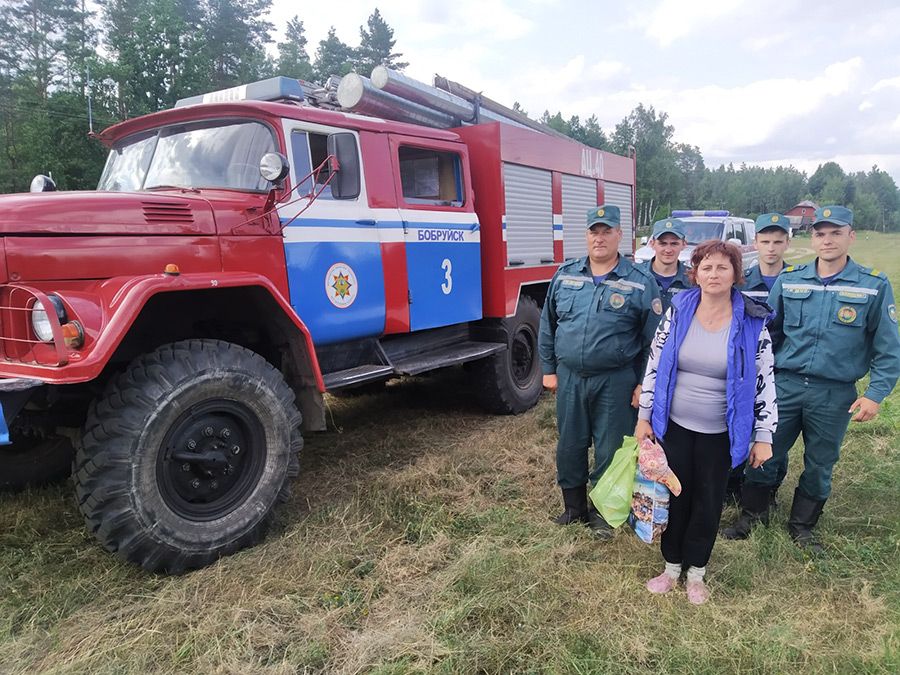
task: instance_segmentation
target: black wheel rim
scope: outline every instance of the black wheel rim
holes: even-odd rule
[[[258,483],[265,465],[266,446],[265,430],[258,417],[239,402],[217,399],[198,404],[179,416],[166,434],[157,463],[157,476],[162,498],[177,516],[196,521],[210,521],[226,515],[246,500]]]
[[[536,365],[536,350],[537,340],[534,331],[527,326],[522,326],[515,333],[510,350],[511,364],[511,372],[516,385],[521,388],[527,388],[532,379]]]

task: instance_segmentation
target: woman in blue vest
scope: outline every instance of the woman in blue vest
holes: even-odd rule
[[[746,460],[755,468],[772,456],[771,440],[777,423],[771,339],[765,325],[773,315],[768,305],[743,295],[734,288],[744,282],[740,249],[731,243],[714,240],[700,244],[692,252],[689,279],[696,286],[677,295],[656,332],[643,382],[635,437],[657,439],[665,450],[668,463],[683,485],[681,494],[670,499],[668,526],[661,536],[661,551],[666,564],[664,572],[646,583],[651,593],[665,593],[675,588],[683,570],[688,571],[685,586],[690,602],[701,605],[710,596],[704,581],[706,566],[716,539],[730,469]]]

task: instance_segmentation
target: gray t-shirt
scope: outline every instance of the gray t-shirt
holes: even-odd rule
[[[730,324],[715,332],[706,331],[694,316],[678,353],[677,374],[670,411],[670,418],[681,426],[692,431],[709,434],[727,432],[726,418],[726,393],[727,347]]]

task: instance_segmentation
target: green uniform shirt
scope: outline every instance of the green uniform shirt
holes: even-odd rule
[[[618,262],[599,285],[595,285],[588,258],[584,257],[563,264],[551,280],[540,323],[539,352],[544,374],[555,374],[559,362],[585,377],[631,366],[641,376],[662,309],[657,283],[653,277],[620,255]]]
[[[741,292],[762,302],[766,302],[769,295],[769,290],[762,278],[759,265],[744,270],[745,283],[741,286],[737,287]],[[788,266],[783,262],[782,271]]]
[[[825,286],[816,271],[816,262],[790,267],[784,270],[775,282],[768,301],[777,314],[769,327],[774,342],[776,371],[783,370],[801,375],[853,383],[870,371],[870,384],[864,396],[879,403],[891,392],[900,375],[900,337],[898,333],[897,314],[890,282],[884,274],[857,264],[848,257],[846,266]]]
[[[658,280],[654,274],[652,268],[653,259],[635,265],[644,270],[656,281],[658,285],[664,313],[671,307],[672,299],[677,293],[692,287],[686,275],[687,268],[682,262],[678,261],[677,266],[677,271],[667,290],[663,291]]]

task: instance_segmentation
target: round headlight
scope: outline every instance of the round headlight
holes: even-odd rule
[[[281,180],[287,176],[290,168],[287,160],[285,156],[279,153],[272,152],[266,154],[261,158],[259,168],[261,176],[266,180],[270,182],[276,182]]]
[[[38,339],[44,342],[49,342],[53,340],[53,336],[52,325],[46,309],[41,301],[37,300],[32,307],[32,312],[31,317],[32,327]],[[56,295],[47,295],[48,298],[61,325],[67,322],[67,316],[62,302]]]
[[[58,189],[52,178],[44,175],[36,175],[33,179],[30,185],[30,192],[34,193],[37,192],[44,192],[55,191]]]

